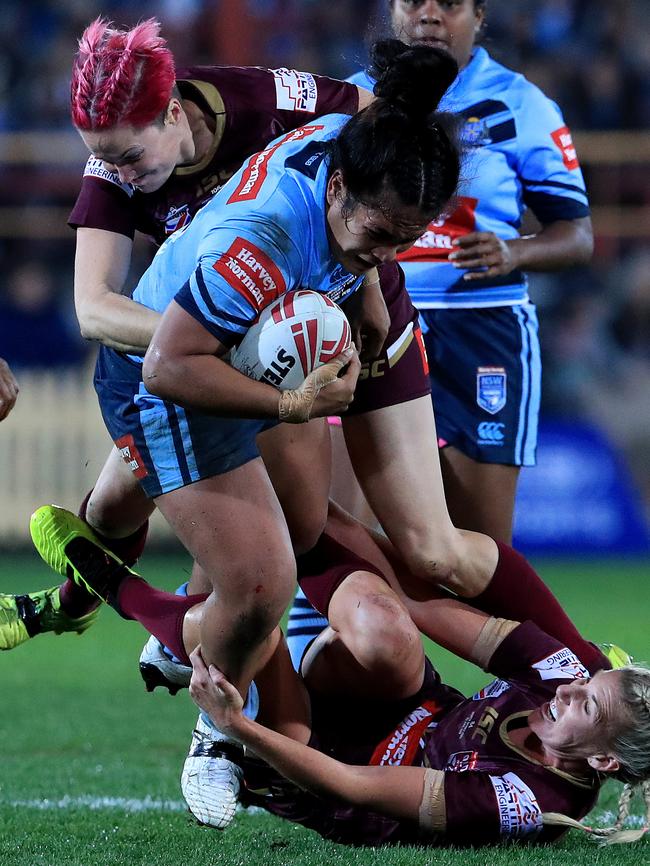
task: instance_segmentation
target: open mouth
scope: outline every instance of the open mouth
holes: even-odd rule
[[[557,721],[557,707],[556,700],[552,699],[549,703],[547,709],[548,715],[553,722]]]

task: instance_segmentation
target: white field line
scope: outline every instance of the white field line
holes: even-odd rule
[[[76,797],[66,796],[56,799],[0,800],[0,804],[17,808],[27,808],[45,811],[54,810],[66,810],[80,808],[95,810],[117,809],[128,812],[137,813],[150,811],[181,812],[187,809],[186,804],[180,801],[168,800],[159,800],[149,797],[143,799],[118,797],[102,797],[86,795]]]
[[[187,812],[187,805],[179,800],[160,800],[149,797],[142,798],[102,797],[85,795],[76,797],[67,796],[57,799],[0,800],[0,806],[34,809],[43,811],[66,810],[81,808],[97,811],[115,809],[130,813],[155,812]],[[596,812],[592,820],[588,816],[583,822],[589,825],[599,827],[613,826],[616,816],[612,811]],[[642,815],[630,815],[624,825],[633,828],[645,826],[646,820]],[[246,810],[249,814],[262,813],[263,809],[253,807]]]
[[[142,798],[104,797],[85,795],[74,797],[67,795],[58,799],[50,799],[0,800],[0,806],[34,809],[43,811],[85,808],[94,811],[116,809],[129,813],[156,812],[189,812],[186,804],[179,800],[158,800],[151,797]],[[245,810],[239,807],[239,811],[245,811],[250,814],[263,813],[263,809],[256,807],[250,807]]]

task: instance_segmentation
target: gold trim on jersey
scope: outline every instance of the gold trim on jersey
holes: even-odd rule
[[[186,176],[203,171],[212,160],[221,142],[226,123],[226,114],[225,105],[219,91],[213,84],[193,79],[177,80],[177,85],[188,85],[199,92],[214,114],[215,128],[212,143],[207,153],[200,162],[189,166],[177,167],[173,173],[177,176]],[[182,98],[191,98],[187,94]]]
[[[396,365],[407,350],[414,338],[413,333],[413,323],[410,322],[399,337],[386,349],[386,353],[389,369]]]
[[[508,728],[514,720],[526,718],[526,720],[533,710],[524,710],[512,714],[505,719],[499,727],[499,734],[504,744],[513,751],[530,762],[539,766],[563,778],[572,784],[583,789],[592,790],[599,787],[596,777],[581,776],[577,776],[544,763],[535,756],[532,752],[523,749],[514,744],[509,735]]]

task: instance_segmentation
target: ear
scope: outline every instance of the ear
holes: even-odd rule
[[[341,200],[345,198],[346,189],[340,169],[336,169],[329,178],[326,191],[326,197],[327,203],[330,207],[336,200]]]
[[[172,97],[169,102],[165,114],[164,121],[165,125],[173,125],[177,124],[181,116],[183,109],[179,101],[176,97]]]
[[[612,755],[600,754],[590,756],[587,760],[588,764],[596,771],[604,773],[613,773],[620,769],[620,763],[618,759]]]
[[[484,25],[485,21],[485,6],[480,6],[482,7],[477,8],[475,12],[476,23],[475,24],[475,35],[479,35]]]

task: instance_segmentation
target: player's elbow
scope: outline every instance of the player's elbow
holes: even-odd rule
[[[143,382],[150,393],[163,399],[174,400],[173,387],[174,378],[173,363],[159,350],[161,349],[153,342],[144,356],[142,372]]]
[[[101,341],[103,336],[100,325],[100,321],[91,305],[77,303],[76,308],[76,313],[81,336],[86,340],[91,341]]]
[[[593,254],[594,246],[594,239],[591,221],[588,217],[574,222],[573,226],[574,234],[574,265],[585,265],[590,262]]]

